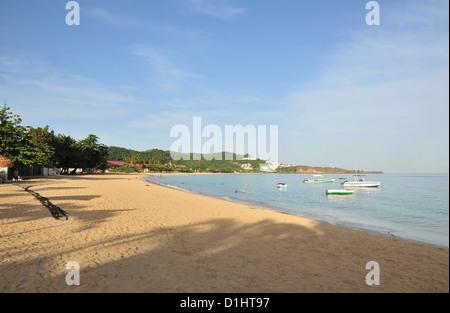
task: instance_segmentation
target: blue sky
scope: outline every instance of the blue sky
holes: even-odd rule
[[[168,149],[176,139],[170,137],[170,128],[181,123],[191,127],[193,116],[201,117],[203,125],[216,124],[224,129],[225,125],[279,125],[279,161],[287,163],[394,172],[448,172],[449,158],[449,1],[380,1],[380,26],[366,25],[366,1],[236,0],[149,0],[120,1],[80,0],[80,26],[69,26],[65,24],[67,0],[28,1],[22,0],[2,0],[0,6],[0,101],[6,100],[12,111],[22,117],[24,125],[48,126],[55,131],[81,140],[91,133],[100,137],[101,143],[144,151],[153,148]]]

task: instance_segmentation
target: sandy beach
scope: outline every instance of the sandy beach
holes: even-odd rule
[[[207,197],[151,184],[143,180],[147,175],[131,174],[105,174],[39,179],[0,185],[0,293],[30,292],[85,292],[212,293],[233,292],[241,293],[380,292],[449,292],[449,248],[396,238],[316,221],[295,216]],[[21,186],[29,187],[68,213],[69,219],[54,219],[47,208]],[[380,267],[380,285],[369,286],[364,279],[370,270],[366,269],[366,263],[376,260]],[[67,286],[66,277],[70,270],[65,267],[71,260],[80,264],[80,286]]]

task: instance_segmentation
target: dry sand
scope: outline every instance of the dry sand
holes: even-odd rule
[[[196,292],[280,293],[332,292],[449,292],[449,249],[362,231],[184,192],[150,184],[143,180],[144,175],[124,174],[106,174],[71,177],[60,177],[22,182],[23,186],[33,185],[31,189],[46,197],[69,214],[69,220],[55,220],[41,203],[17,184],[0,184],[0,292]],[[368,261],[377,261],[380,266],[380,286],[368,286],[365,281]],[[71,261],[79,262],[80,268],[80,286],[67,286],[65,276],[71,271],[64,266]]]

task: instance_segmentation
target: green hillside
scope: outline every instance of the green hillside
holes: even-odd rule
[[[244,156],[239,156],[235,154],[228,153],[210,154],[203,155],[195,154],[178,154],[176,157],[181,159],[176,161],[171,157],[170,151],[166,151],[154,149],[141,152],[135,150],[111,146],[109,149],[109,161],[122,161],[137,164],[146,164],[149,169],[153,171],[166,171],[189,172],[202,172],[223,173],[246,172],[258,172],[260,164],[266,162],[262,160],[242,160]],[[252,169],[241,169],[241,164],[250,164]],[[233,160],[226,160],[226,158],[231,159]]]

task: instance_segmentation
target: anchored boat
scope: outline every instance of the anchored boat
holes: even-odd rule
[[[278,183],[277,186],[279,188],[287,188],[287,184],[285,183]]]
[[[335,178],[318,178],[319,177],[324,177],[321,175],[313,175],[313,177],[317,177],[316,178],[310,179],[305,179],[304,178],[303,183],[313,184],[320,183],[331,183],[335,181]]]
[[[326,195],[352,195],[354,192],[354,190],[349,190],[341,189],[339,190],[326,190]]]
[[[359,187],[372,188],[376,188],[380,186],[381,184],[380,182],[372,181],[365,181],[364,176],[366,175],[357,174],[352,176],[354,177],[354,181],[344,181],[344,182],[340,184],[345,187]]]

